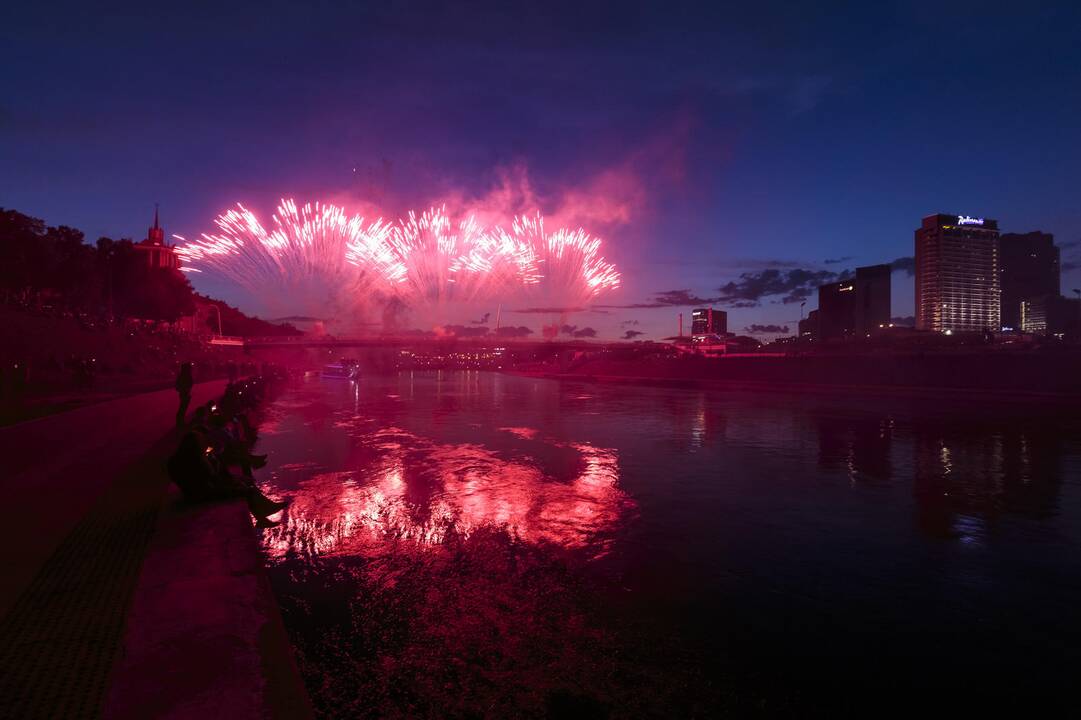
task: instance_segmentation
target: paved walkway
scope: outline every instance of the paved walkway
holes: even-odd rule
[[[134,720],[140,718],[261,718],[303,720],[312,716],[306,693],[292,659],[292,650],[263,566],[263,560],[245,503],[238,501],[195,506],[183,503],[173,488],[158,520],[132,602],[122,646],[124,655],[115,666],[103,716],[111,720]]]
[[[178,442],[173,426],[176,392],[166,391],[120,399],[0,430],[0,448],[12,462],[0,481],[9,509],[9,542],[0,545],[0,717],[37,718],[247,717],[310,718],[310,704],[292,661],[291,648],[262,566],[262,559],[245,504],[238,502],[194,506],[184,503],[165,475],[164,461]],[[221,394],[224,382],[196,385],[192,407]]]
[[[4,617],[51,555],[105,495],[121,473],[147,454],[148,449],[172,435],[178,394],[173,390],[164,390],[104,402],[0,429],[0,455],[3,459],[3,471],[0,475],[0,497],[4,498],[6,542],[0,544],[0,618]],[[194,386],[192,408],[222,394],[225,381],[212,381]]]

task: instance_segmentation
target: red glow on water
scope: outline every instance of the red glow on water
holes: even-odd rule
[[[374,442],[384,454],[378,462],[359,470],[315,473],[300,482],[294,491],[275,486],[272,492],[293,497],[284,523],[264,533],[264,544],[272,558],[361,554],[389,540],[409,541],[421,546],[440,543],[452,532],[464,537],[482,527],[505,527],[523,540],[578,550],[587,548],[592,557],[606,554],[611,536],[633,504],[619,487],[619,457],[614,450],[581,443],[562,447],[575,453],[578,468],[569,479],[556,479],[526,459],[506,459],[483,447],[467,444],[432,444],[395,428],[375,434]],[[413,470],[407,453],[422,448],[426,477],[408,477]],[[516,428],[525,437],[530,429]]]

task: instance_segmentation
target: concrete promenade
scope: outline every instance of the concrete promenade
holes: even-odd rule
[[[6,525],[10,542],[0,544],[0,618],[5,614],[45,561],[125,469],[138,461],[151,447],[173,433],[178,393],[170,389],[114,399],[0,429],[0,457],[4,457],[0,485],[0,493],[9,509]],[[192,408],[220,395],[225,386],[224,380],[197,384],[193,389]]]
[[[105,402],[1,429],[0,446],[5,460],[0,482],[8,507],[8,541],[0,547],[0,717],[304,717],[310,714],[276,605],[267,585],[255,534],[243,503],[189,506],[170,487],[162,465],[179,437],[173,427],[177,398],[175,391],[165,390]],[[192,408],[222,394],[225,382],[216,380],[194,387]]]

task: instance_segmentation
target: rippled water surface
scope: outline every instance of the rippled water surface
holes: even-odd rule
[[[1081,629],[1081,425],[1061,409],[951,402],[728,393],[549,381],[490,373],[462,372],[366,377],[359,382],[310,380],[287,389],[265,410],[259,450],[271,454],[261,478],[268,493],[292,499],[280,526],[261,531],[275,587],[315,705],[326,716],[708,716],[725,709],[744,714],[805,715],[812,708],[876,710],[936,694],[957,703],[1056,701],[1079,669],[1077,643]]]

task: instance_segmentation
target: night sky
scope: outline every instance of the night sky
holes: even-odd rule
[[[167,232],[191,236],[210,230],[213,217],[237,201],[269,213],[281,196],[352,204],[377,201],[392,214],[450,197],[516,203],[527,188],[544,211],[577,220],[606,241],[605,254],[624,271],[624,288],[598,302],[609,307],[568,319],[612,339],[630,330],[658,339],[675,333],[678,305],[708,298],[729,309],[730,331],[795,329],[800,299],[830,275],[859,265],[895,261],[893,315],[911,316],[913,289],[906,265],[921,216],[940,211],[998,218],[1004,231],[1048,230],[1063,248],[1063,291],[1081,286],[1081,212],[1077,183],[1081,159],[1081,12],[1076,4],[997,4],[809,3],[684,4],[498,3],[466,10],[406,2],[362,4],[261,2],[246,8],[146,2],[129,7],[32,3],[6,8],[0,28],[0,206],[83,229],[91,241],[102,235],[141,239],[158,201]],[[228,288],[210,288],[229,301]]]

